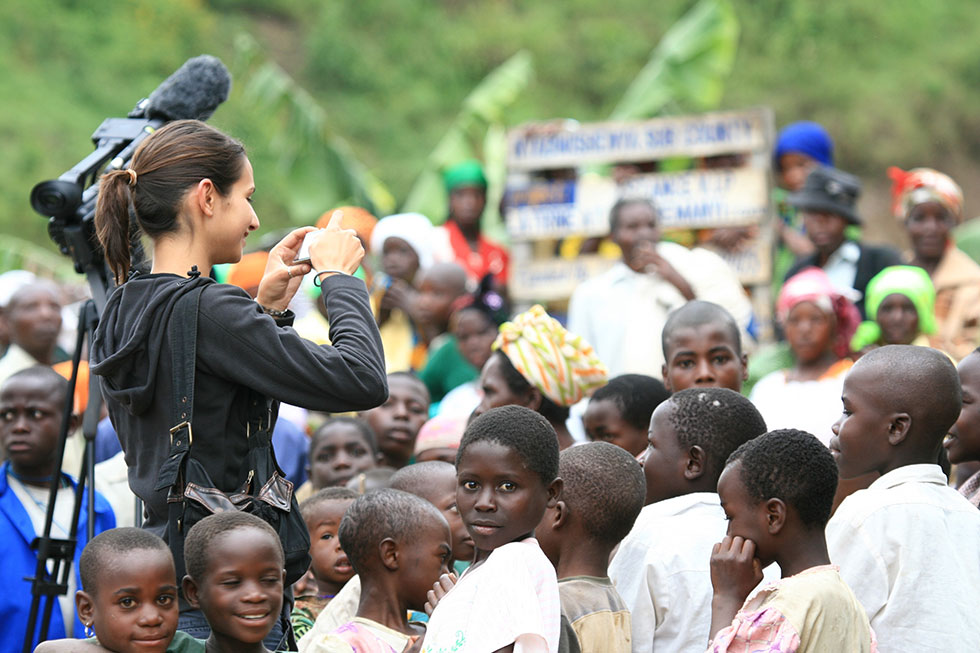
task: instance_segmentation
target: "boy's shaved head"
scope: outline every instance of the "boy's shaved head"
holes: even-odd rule
[[[50,367],[43,365],[34,365],[11,375],[0,387],[0,394],[16,385],[27,384],[35,388],[42,387],[49,392],[49,399],[63,403],[67,394],[68,386],[68,381]]]
[[[861,357],[852,370],[859,370],[879,381],[863,389],[895,412],[905,412],[911,416],[913,432],[941,441],[958,418],[961,409],[962,397],[958,373],[950,359],[940,351],[927,347],[908,345],[888,345],[873,350]]]
[[[465,293],[467,279],[465,269],[457,263],[451,262],[435,263],[423,272],[419,284],[423,280],[428,280],[454,290],[459,294]]]
[[[455,480],[456,472],[454,465],[443,461],[429,461],[412,464],[399,470],[390,477],[389,488],[416,495],[431,501],[430,497],[440,489],[434,481],[439,478],[451,478]]]
[[[732,344],[738,356],[742,356],[741,335],[740,330],[736,322],[729,312],[719,305],[710,302],[698,300],[692,300],[671,312],[662,330],[662,348],[664,355],[668,356],[672,335],[676,330],[684,328],[696,328],[710,323],[723,325],[730,332]]]

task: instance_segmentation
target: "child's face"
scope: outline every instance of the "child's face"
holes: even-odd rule
[[[882,338],[885,344],[911,344],[919,334],[919,317],[915,306],[907,296],[898,293],[894,293],[887,296],[880,304],[877,313],[876,320],[881,329]]]
[[[452,560],[451,535],[449,526],[445,520],[434,515],[427,519],[419,537],[411,542],[405,541],[399,542],[399,549],[404,551],[403,564],[400,568],[401,575],[398,582],[400,592],[407,602],[410,609],[423,610],[427,597],[427,593],[442,574],[449,573]]]
[[[76,604],[80,619],[86,623],[91,623],[100,643],[104,648],[117,653],[164,653],[176,633],[179,612],[174,564],[169,551],[149,550],[136,550],[115,555],[99,572],[96,588],[76,593]]]
[[[794,192],[798,191],[803,187],[805,180],[808,175],[817,164],[816,160],[806,154],[795,152],[791,152],[785,154],[780,157],[778,162],[780,186],[787,190]]]
[[[875,394],[875,390],[884,391],[882,384],[885,380],[872,369],[857,363],[845,377],[842,394],[843,409],[841,417],[832,426],[833,437],[830,442],[830,449],[835,458],[842,479],[849,479],[874,471],[880,471],[891,458],[891,448],[888,437],[892,414]]]
[[[612,399],[590,400],[583,418],[583,422],[586,434],[591,441],[604,441],[609,442],[629,452],[635,456],[643,452],[647,445],[647,431],[643,429],[637,429],[623,419],[618,403]]]
[[[460,560],[469,561],[473,559],[474,553],[474,542],[460,514],[456,501],[456,474],[452,468],[445,468],[445,472],[441,469],[433,475],[429,482],[429,487],[421,496],[437,507],[450,526],[452,538],[452,560]]]
[[[419,267],[419,259],[418,255],[409,243],[401,238],[391,236],[385,240],[382,250],[382,269],[389,277],[402,280],[411,283]]]
[[[944,443],[950,462],[954,464],[974,460],[980,460],[980,353],[967,355],[958,366],[962,389],[962,406],[960,414]]]
[[[277,539],[265,531],[254,528],[239,528],[222,534],[210,543],[205,578],[192,580],[188,575],[184,580],[184,594],[191,606],[201,610],[212,629],[211,638],[226,643],[225,650],[234,650],[235,643],[255,644],[261,642],[275,625],[281,612],[284,578],[282,549]]]
[[[428,418],[429,400],[425,387],[419,380],[403,376],[393,376],[388,378],[389,398],[384,404],[364,413],[364,417],[377,435],[379,448],[388,463],[394,466],[405,466],[411,458],[419,430]]]
[[[755,543],[756,547],[756,556],[764,567],[773,562],[774,552],[768,525],[768,515],[765,502],[757,502],[750,496],[741,479],[740,474],[741,463],[737,462],[725,468],[719,479],[718,490],[720,501],[728,522],[727,536],[740,536]]]
[[[509,543],[518,541],[532,535],[546,508],[556,503],[560,492],[560,480],[545,485],[539,475],[527,468],[518,454],[510,448],[494,442],[479,441],[471,444],[465,449],[457,467],[457,505],[477,550],[487,552]]]
[[[322,502],[316,505],[306,522],[310,533],[311,545],[312,569],[320,594],[336,594],[347,581],[354,575],[354,571],[346,555],[340,545],[338,534],[339,524],[352,500],[334,500]]]
[[[646,505],[683,494],[689,491],[685,486],[684,471],[689,459],[687,453],[680,443],[675,429],[670,420],[670,411],[674,410],[673,402],[667,401],[659,405],[652,415],[648,438],[648,449],[642,463],[647,486]]]
[[[41,477],[50,475],[53,471],[55,450],[59,434],[64,403],[63,397],[53,396],[51,385],[43,380],[22,376],[8,381],[0,394],[0,440],[7,458],[16,472],[29,476]]]
[[[335,423],[327,426],[317,436],[311,455],[310,471],[311,483],[315,489],[345,485],[350,479],[362,472],[375,468],[377,464],[377,458],[359,429],[351,424]]]
[[[507,405],[515,405],[528,406],[531,398],[524,394],[518,394],[512,391],[508,385],[502,371],[500,355],[491,355],[481,371],[479,382],[483,395],[480,403],[474,411],[474,416],[478,416],[491,409]]]
[[[803,363],[809,363],[818,359],[826,353],[832,347],[835,328],[834,318],[821,308],[812,302],[804,301],[799,303],[790,310],[786,320],[785,329],[786,338],[797,360]]]
[[[458,347],[464,358],[478,370],[482,369],[492,353],[491,347],[498,333],[496,325],[479,309],[461,310],[455,314],[453,331],[457,339]]]
[[[417,302],[417,314],[420,322],[434,327],[438,327],[440,331],[445,331],[448,327],[452,304],[461,294],[461,289],[455,288],[449,280],[440,277],[436,272],[425,274],[421,282]]]
[[[695,327],[687,327],[676,329],[669,339],[662,372],[665,386],[669,392],[676,392],[693,387],[718,387],[740,392],[743,381],[747,378],[747,356],[738,354],[740,344],[732,341],[732,334],[725,325],[708,323]]]

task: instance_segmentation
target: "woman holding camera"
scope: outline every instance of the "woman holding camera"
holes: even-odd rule
[[[248,451],[246,428],[259,400],[271,398],[269,420],[274,422],[280,399],[313,410],[334,412],[369,409],[386,401],[387,389],[382,347],[364,283],[352,276],[365,253],[353,230],[341,230],[339,214],[311,245],[309,263],[294,262],[309,227],[294,230],[272,249],[255,301],[238,287],[214,283],[208,276],[214,264],[239,261],[248,235],[260,226],[250,200],[255,190],[252,168],[241,143],[200,121],[173,121],[148,137],[137,150],[128,169],[109,172],[101,180],[95,219],[96,231],[118,285],[109,298],[94,340],[92,372],[100,375],[110,417],[124,449],[131,489],[144,501],[144,528],[164,535],[168,521],[167,488],[158,489],[158,476],[170,452],[169,430],[175,423],[170,318],[180,296],[204,285],[198,310],[191,458],[203,465],[217,489],[230,494],[242,484],[240,473]],[[304,275],[314,270],[331,320],[331,346],[320,346],[300,338],[290,326],[294,315],[287,308]],[[150,273],[130,273],[130,211],[141,230],[154,244]]]

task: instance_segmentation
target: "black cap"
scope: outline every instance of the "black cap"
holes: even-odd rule
[[[801,190],[790,194],[787,199],[790,205],[801,210],[818,211],[836,214],[853,224],[860,225],[861,220],[856,211],[856,202],[860,192],[861,185],[859,179],[853,175],[831,167],[822,165],[816,167],[809,173]]]

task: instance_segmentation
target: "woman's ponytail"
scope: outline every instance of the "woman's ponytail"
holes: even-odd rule
[[[114,276],[117,285],[122,284],[128,275],[131,261],[130,246],[130,230],[129,217],[132,183],[137,177],[132,170],[115,170],[105,174],[101,179],[94,220],[96,235],[104,251],[105,258]]]

